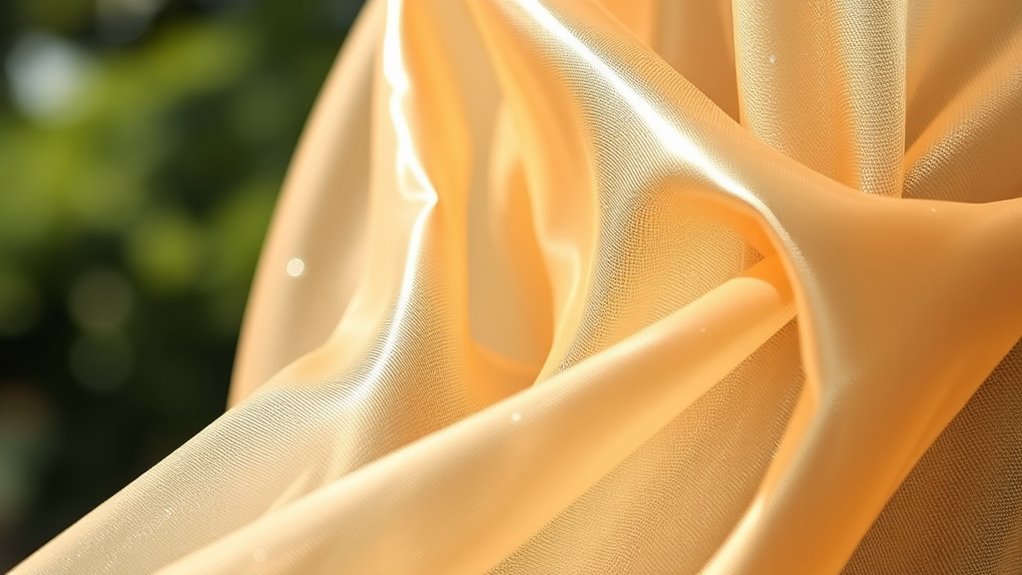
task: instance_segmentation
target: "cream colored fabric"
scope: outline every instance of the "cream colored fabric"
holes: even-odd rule
[[[291,168],[256,278],[226,414],[15,569],[15,573],[838,573],[1017,573],[1022,565],[1022,198],[1022,39],[1022,4],[1015,0],[834,2],[821,0],[378,0],[367,5],[326,84]]]

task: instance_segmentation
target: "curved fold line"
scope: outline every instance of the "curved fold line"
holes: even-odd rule
[[[779,261],[771,257],[656,324],[553,377],[548,385],[532,387],[361,468],[284,509],[268,515],[161,571],[164,575],[195,572],[217,564],[220,573],[233,572],[263,557],[288,557],[292,562],[302,549],[318,548],[317,564],[350,572],[479,573],[502,559],[762,345],[793,317],[793,304]]]

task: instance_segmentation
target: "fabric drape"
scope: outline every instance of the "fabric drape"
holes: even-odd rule
[[[14,573],[709,573],[1016,573],[1022,571],[1022,141],[1022,4],[1015,0],[870,0],[378,0],[368,2],[332,70],[295,155],[256,274],[227,410],[222,417],[21,564]]]

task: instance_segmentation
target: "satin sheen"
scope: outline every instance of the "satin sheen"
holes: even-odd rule
[[[292,164],[255,279],[226,414],[21,564],[14,573],[304,574],[309,573],[1022,573],[1022,198],[1022,19],[1018,0],[825,1],[821,0],[370,0],[327,81]]]

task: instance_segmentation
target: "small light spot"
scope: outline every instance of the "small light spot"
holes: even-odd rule
[[[932,207],[928,210],[932,213],[937,213],[937,208]]]
[[[701,327],[699,330],[700,333],[705,333],[707,332],[707,328],[705,327]]]
[[[294,277],[299,277],[304,274],[305,264],[303,260],[297,257],[289,260],[286,266],[286,271],[289,276]]]
[[[514,412],[511,416],[511,420],[513,423],[517,423],[521,421],[522,416],[521,416],[520,412]]]
[[[163,509],[163,513],[165,518],[169,518],[173,515],[173,511],[170,507],[166,507]]]
[[[80,48],[55,36],[37,33],[27,33],[17,39],[9,49],[4,63],[12,101],[19,111],[33,119],[48,121],[66,119],[73,115],[92,70],[92,64],[86,52]]]
[[[771,64],[775,64],[777,59],[776,54],[770,54],[768,59]]]

